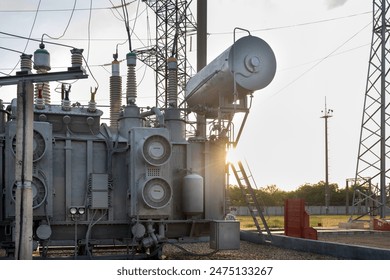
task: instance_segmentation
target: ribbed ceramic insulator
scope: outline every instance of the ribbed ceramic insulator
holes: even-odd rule
[[[41,94],[45,104],[50,104],[51,102],[50,84],[47,82],[43,82],[39,83],[36,83],[35,86],[35,95],[34,93],[35,99],[38,99],[39,97],[39,89],[43,89],[42,90]],[[46,71],[48,70],[41,69],[37,70],[38,75],[39,74],[43,74],[48,72]]]
[[[177,84],[177,70],[175,69],[170,69],[168,73],[168,94],[167,99],[168,97],[168,104],[174,107],[178,106],[177,105],[177,98],[178,93]]]
[[[21,67],[21,71],[31,71],[32,69],[32,59],[31,61],[32,55],[29,55],[23,54],[20,56],[21,60],[20,63]]]
[[[122,104],[122,93],[121,95],[122,87],[122,80],[121,76],[111,76],[110,79],[110,119],[111,127],[118,129],[118,121]]]
[[[62,110],[65,111],[70,111],[71,109],[71,102],[70,100],[66,100],[64,99],[61,101],[62,105]]]
[[[127,105],[134,104],[135,104],[137,96],[136,73],[135,75],[135,65],[128,65],[127,80],[127,88],[126,93]]]
[[[96,112],[97,108],[96,106],[96,102],[92,101],[89,101],[88,104],[88,112]]]
[[[35,107],[40,110],[44,109],[45,107],[45,103],[43,98],[36,98],[35,103]]]
[[[71,61],[72,67],[81,67],[83,63],[83,58],[82,54],[83,50],[81,49],[72,49],[71,52]]]

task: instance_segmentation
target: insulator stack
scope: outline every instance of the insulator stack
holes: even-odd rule
[[[83,49],[77,49],[75,48],[71,50],[72,57],[71,55],[71,61],[72,67],[80,68],[82,66],[83,58],[82,52],[83,54]]]
[[[43,98],[36,98],[35,101],[35,107],[40,110],[43,110],[45,107],[45,103]]]
[[[45,101],[42,95],[43,87],[42,89],[43,85],[42,83],[39,85],[36,84],[35,87],[36,94],[35,95],[35,107],[40,110],[44,109],[45,107]]]
[[[118,129],[118,120],[120,116],[120,112],[122,104],[122,78],[120,75],[119,66],[119,62],[115,59],[112,63],[112,75],[110,78],[110,119],[111,127],[115,129]]]
[[[96,112],[97,108],[96,105],[97,105],[95,101],[94,100],[90,100],[88,103],[88,112]]]
[[[178,93],[177,84],[177,62],[176,58],[172,57],[171,56],[168,60],[168,94],[167,98],[168,98],[167,102],[170,107],[177,107],[177,97]]]
[[[32,55],[23,54],[19,57],[21,58],[21,63],[20,61],[21,67],[21,71],[26,71],[31,72],[32,68],[32,59],[31,61]]]
[[[64,84],[62,84],[61,93],[61,102],[62,110],[65,111],[71,111],[71,102],[69,98],[70,88],[71,90],[71,85],[68,85],[68,87]]]
[[[44,74],[51,70],[50,61],[50,54],[45,48],[45,46],[42,42],[39,47],[34,53],[34,68],[38,74]],[[38,107],[43,107],[44,109],[44,104],[50,104],[51,102],[50,91],[50,87],[48,82],[35,83],[35,98],[37,103],[39,103]]]
[[[127,74],[127,84],[126,95],[127,105],[134,105],[136,101],[137,95],[137,91],[136,76],[135,72],[136,60],[136,54],[132,52],[131,52],[126,55],[128,71]]]
[[[41,99],[44,104],[50,104],[51,102],[50,84],[47,82],[43,82],[41,83],[36,83],[35,86],[35,98],[36,100]],[[36,70],[38,74],[43,74],[47,73],[47,71],[43,69]],[[40,101],[35,101],[38,102]]]
[[[96,87],[94,91],[93,91],[91,87],[91,98],[89,102],[88,103],[88,112],[92,112],[92,113],[96,112],[97,109],[96,104],[95,97],[97,90],[97,89]]]
[[[63,112],[64,111],[70,111],[71,109],[71,101],[69,100],[63,99],[61,102]]]

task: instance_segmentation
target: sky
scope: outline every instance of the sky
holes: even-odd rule
[[[254,93],[252,108],[237,148],[241,160],[247,162],[258,187],[273,185],[287,191],[293,190],[306,183],[315,184],[325,179],[325,125],[322,117],[326,99],[327,108],[333,110],[333,116],[328,119],[329,163],[329,181],[344,189],[346,179],[355,176],[365,89],[367,76],[372,27],[372,0],[306,0],[284,1],[258,0],[208,0],[208,63],[233,44],[233,28],[238,27],[249,30],[252,35],[260,37],[270,45],[276,55],[277,67],[275,78],[268,87]],[[95,81],[90,74],[90,79],[75,82],[72,86],[71,101],[87,104],[90,94],[90,88],[99,87],[96,97],[97,104],[109,104],[109,90],[110,62],[118,44],[119,59],[124,59],[128,49],[126,30],[121,17],[121,10],[107,9],[121,4],[119,0],[64,0],[60,1],[40,0],[2,0],[0,4],[0,31],[38,39],[44,34],[61,39],[53,41],[83,49]],[[153,44],[155,24],[153,13],[142,1],[128,1],[132,3],[128,7],[134,49]],[[19,52],[32,53],[38,48],[39,42],[0,35],[0,67],[0,76],[15,73],[14,68],[18,71]],[[138,61],[137,68],[138,85],[138,106],[153,106],[155,94],[153,71]],[[46,48],[51,54],[52,71],[64,70],[70,66],[70,49],[47,44]],[[6,102],[16,97],[16,89],[12,86],[0,87],[0,98]],[[54,91],[58,84],[51,83],[52,103],[59,102],[61,95]],[[195,56],[196,48],[195,42],[188,56],[192,65],[196,66]],[[121,75],[126,75],[126,66],[124,61],[121,65]],[[196,0],[190,11],[196,16]],[[72,14],[72,8],[76,2],[76,9]]]

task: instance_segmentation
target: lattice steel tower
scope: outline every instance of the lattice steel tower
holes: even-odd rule
[[[375,215],[379,214],[381,218],[385,217],[386,211],[389,207],[389,192],[390,174],[389,170],[390,148],[389,130],[390,120],[389,71],[389,46],[389,27],[390,29],[389,16],[390,0],[373,0],[373,27],[369,66],[366,88],[362,121],[354,190],[353,205],[360,210],[361,217],[368,215]]]
[[[156,107],[161,108],[166,108],[170,105],[167,102],[167,84],[168,80],[167,59],[174,56],[177,60],[178,97],[178,105],[184,100],[184,88],[189,77],[189,70],[190,66],[187,59],[187,46],[189,45],[187,41],[188,34],[192,32],[195,34],[196,28],[196,22],[191,13],[190,8],[191,0],[163,0],[159,1],[143,0],[154,12],[156,16],[156,45],[151,49],[137,52],[139,53],[138,58],[156,71]]]

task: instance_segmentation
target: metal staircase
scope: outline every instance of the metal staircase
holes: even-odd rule
[[[254,191],[252,187],[249,178],[253,176],[249,173],[249,177],[245,170],[243,165],[241,161],[239,161],[236,166],[232,162],[230,165],[239,186],[246,202],[250,213],[252,217],[258,231],[261,236],[265,242],[271,242],[272,236],[266,221],[263,214],[263,209],[257,199]]]

